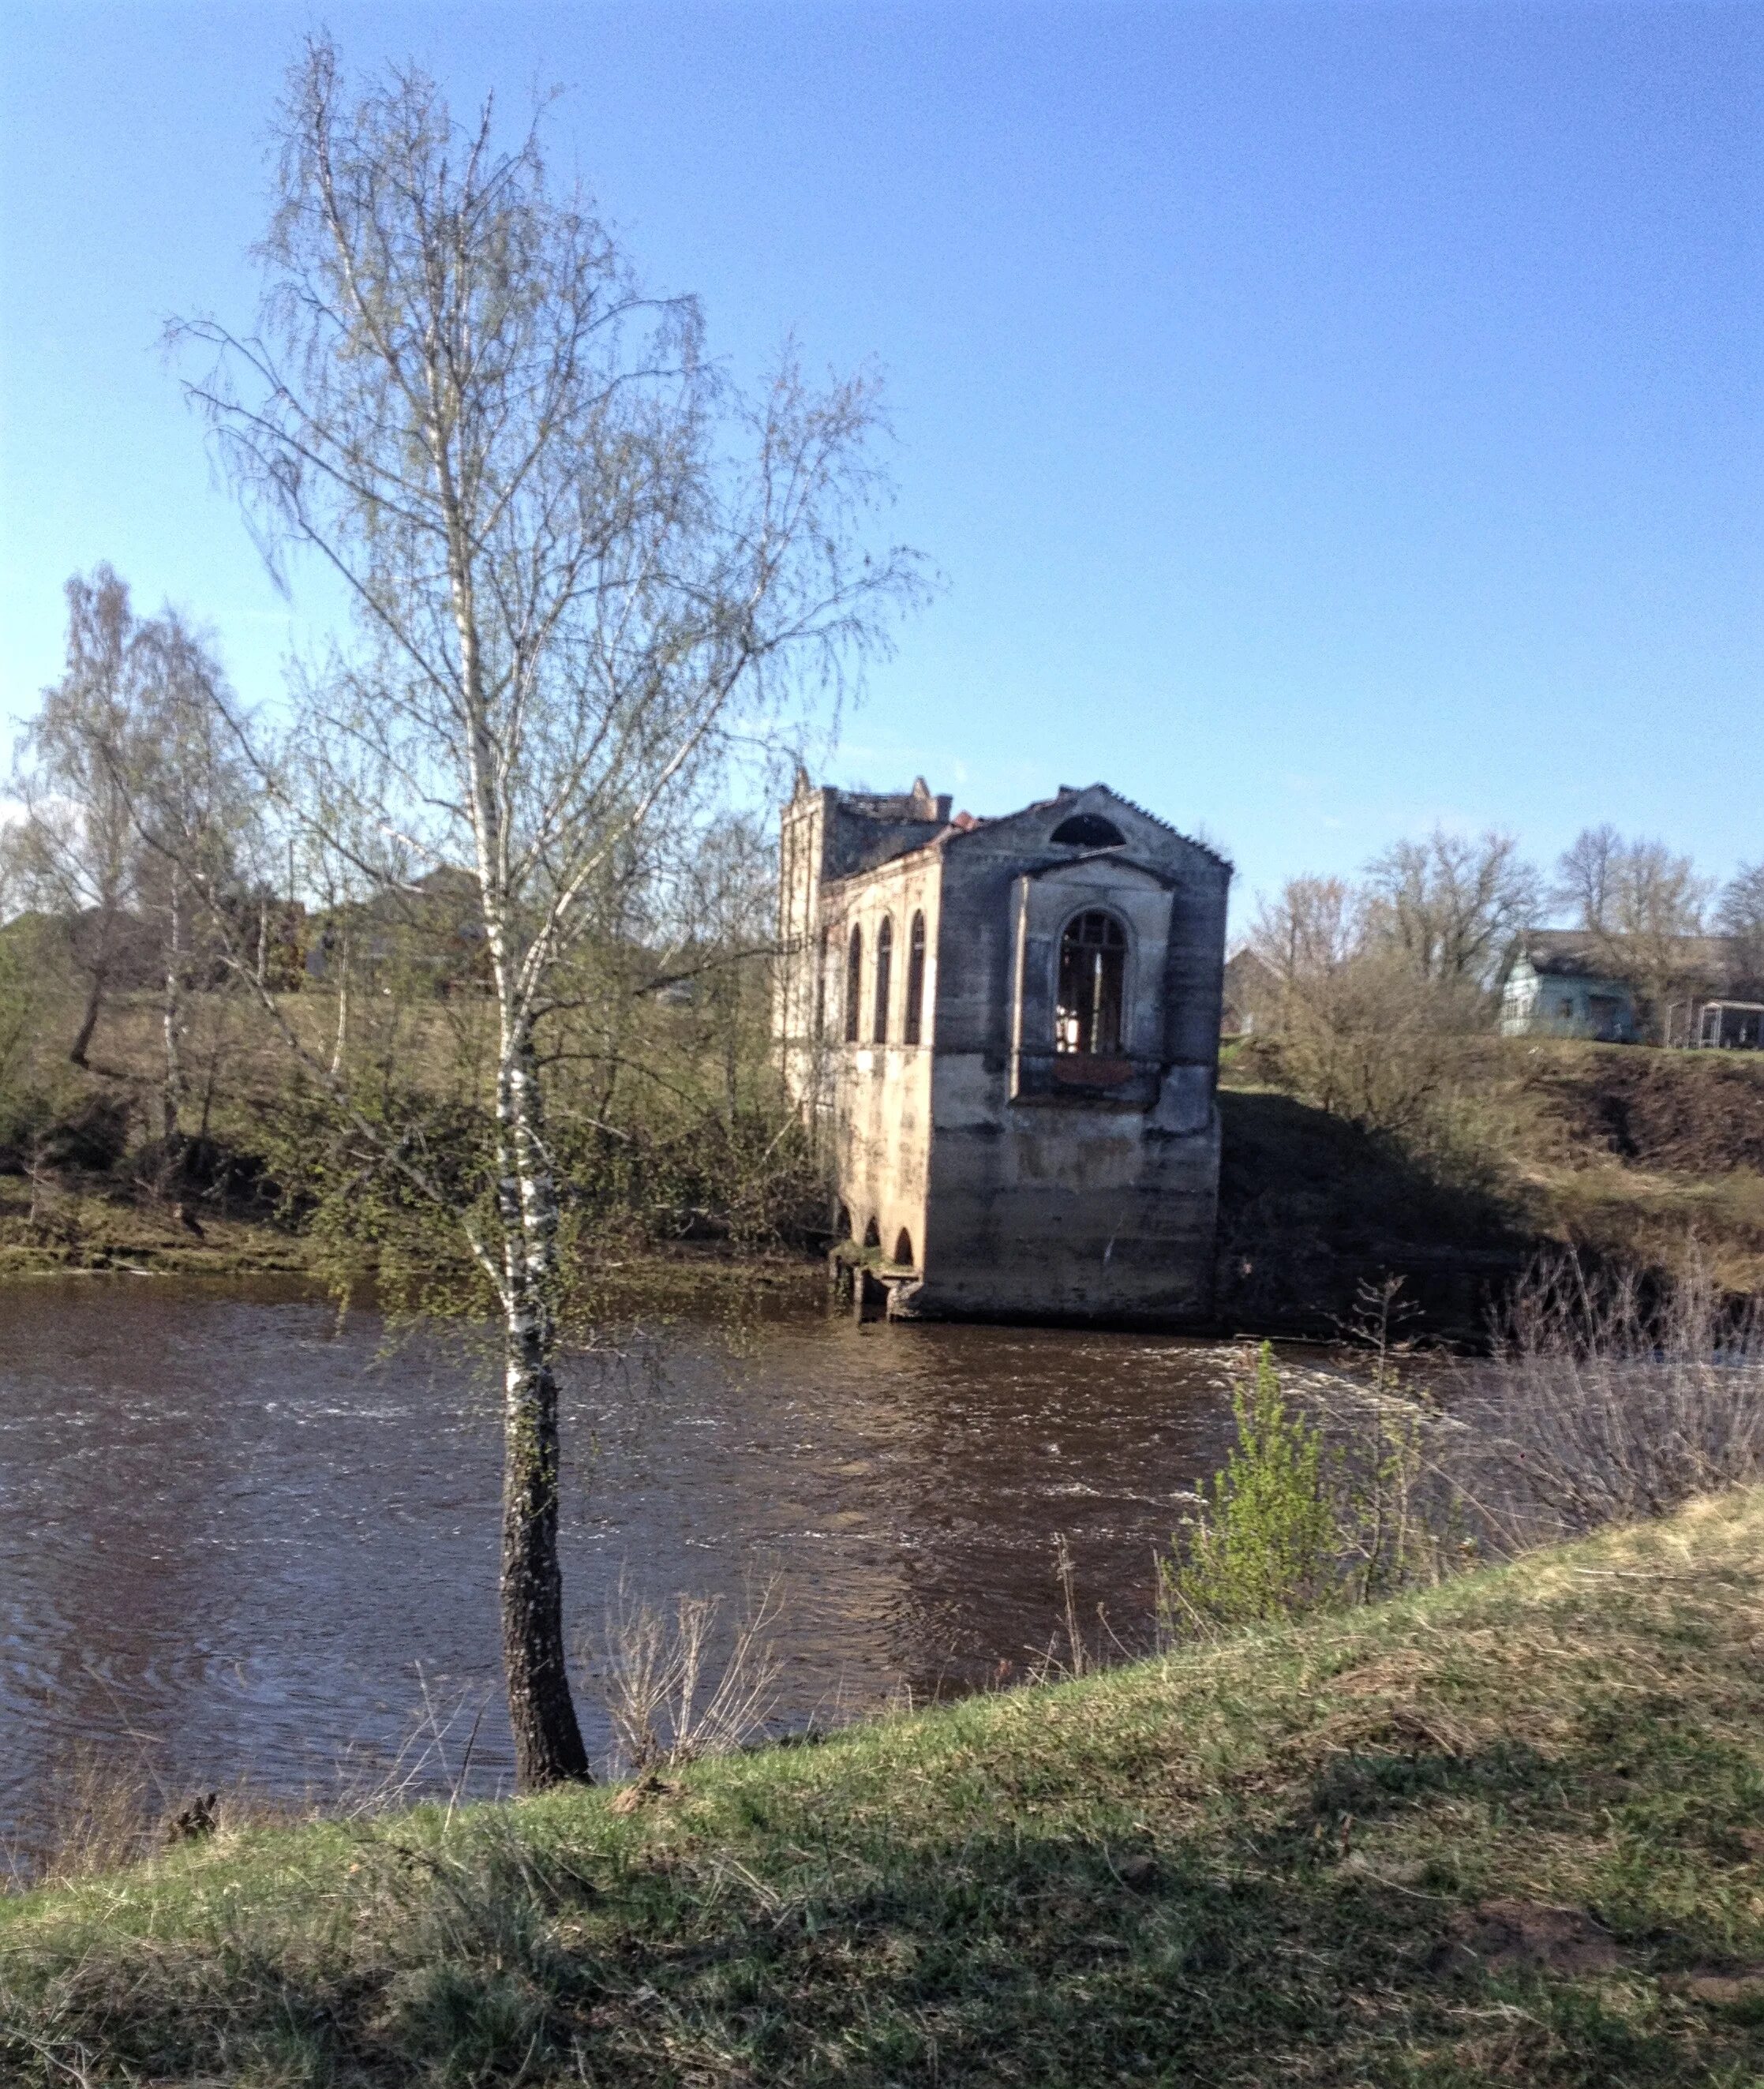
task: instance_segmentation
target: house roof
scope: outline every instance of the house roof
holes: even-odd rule
[[[1246,985],[1273,987],[1278,984],[1278,976],[1273,967],[1252,948],[1246,944],[1237,948],[1226,960],[1225,971],[1228,983],[1240,983]]]
[[[1587,931],[1532,929],[1523,931],[1516,939],[1503,973],[1509,973],[1522,956],[1541,976],[1628,980],[1634,967],[1637,939]],[[1675,954],[1685,973],[1712,990],[1722,992],[1757,983],[1743,938],[1698,934],[1673,938]]]

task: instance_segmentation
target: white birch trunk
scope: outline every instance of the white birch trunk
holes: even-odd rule
[[[162,1015],[165,1065],[162,1102],[164,1139],[169,1149],[178,1141],[183,1082],[181,1053],[182,930],[182,894],[181,871],[174,864],[171,869],[167,961],[165,976]]]

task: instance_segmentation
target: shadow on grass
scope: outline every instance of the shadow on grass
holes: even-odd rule
[[[865,2084],[1190,2083],[1678,2084],[1740,2082],[1764,2012],[1680,2000],[1669,1977],[1710,1946],[1614,1906],[1589,1913],[1506,1898],[1479,1910],[1479,1885],[1513,1833],[1586,1835],[1589,1796],[1606,1807],[1633,1766],[1633,1727],[1600,1737],[1599,1721],[1555,1757],[1500,1738],[1477,1748],[1442,1744],[1388,1706],[1367,1708],[1353,1746],[1328,1729],[1302,1734],[1195,1804],[1191,1761],[1173,1748],[1105,1747],[1080,1779],[1026,1761],[1002,1763],[995,1804],[968,1803],[949,1834],[811,1787],[726,1793],[715,1833],[660,1804],[640,1826],[585,1848],[566,1819],[480,1810],[444,1844],[397,1830],[363,1836],[350,1864],[351,1923],[303,1930],[303,1952],[230,1923],[220,1904],[182,1951],[88,1952],[56,1988],[52,2052],[101,2057],[80,2080],[339,2083]],[[1745,1769],[1735,1757],[1718,1772],[1664,1751],[1631,1795],[1661,1800],[1693,1769],[1709,1811],[1745,1810]]]

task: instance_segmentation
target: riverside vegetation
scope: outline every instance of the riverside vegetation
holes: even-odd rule
[[[1490,1307],[1542,1247],[1569,1248],[1607,1266],[1674,1272],[1693,1253],[1736,1294],[1764,1285],[1764,1056],[1458,1035],[1435,1064],[1452,1136],[1316,1098],[1304,1065],[1274,1035],[1225,1048],[1217,1315],[1228,1329],[1333,1334],[1352,1316],[1359,1286],[1399,1272],[1431,1332],[1479,1339]],[[88,1067],[67,1057],[85,1002],[67,923],[30,912],[0,928],[0,1274],[71,1268],[302,1272],[340,1290],[376,1282],[388,1304],[487,1305],[470,1258],[389,1176],[367,1136],[266,1037],[247,993],[221,980],[187,994],[185,1045],[196,1107],[174,1152],[158,1126],[161,1006],[146,984],[113,986]],[[560,1031],[556,1113],[566,1257],[578,1298],[621,1314],[763,1286],[812,1296],[831,1200],[770,1062],[769,852],[758,832],[740,823],[714,838],[721,860],[704,877],[740,880],[713,934],[616,945],[596,952],[594,1016]],[[486,1011],[408,963],[376,965],[347,997],[321,977],[291,978],[279,999],[288,1020],[338,1060],[354,1108],[418,1139],[450,1182],[481,1184],[491,1130],[466,1092]]]
[[[560,1343],[604,1323],[639,1250],[697,1238],[745,1250],[809,1240],[822,1193],[762,1049],[767,851],[731,807],[754,801],[916,596],[912,553],[877,541],[878,400],[867,380],[809,386],[794,355],[740,397],[688,298],[648,294],[586,199],[548,170],[537,125],[505,147],[490,108],[457,122],[432,79],[410,66],[352,83],[324,37],[306,45],[274,121],[264,302],[239,332],[207,319],[175,331],[208,364],[185,387],[279,577],[311,555],[344,581],[355,626],[290,679],[285,731],[241,703],[210,646],[178,612],[139,619],[114,573],[71,581],[67,671],[25,730],[1,899],[0,1083],[15,1268],[297,1258],[339,1292],[370,1275],[393,1305],[491,1319],[503,1332],[506,1697],[521,1786],[532,1793],[590,1774],[564,1662],[555,1362]],[[1676,1919],[1671,1842],[1632,1904],[1585,1858],[1618,1944],[1585,1911],[1497,1898],[1466,1911],[1458,1944],[1552,1933],[1616,1999],[1574,1989],[1469,2036],[1417,2003],[1399,2023],[1377,2001],[1412,1987],[1413,1966],[1326,1923],[1252,1967],[1251,1928],[1269,1937],[1317,1900],[1307,1868],[1380,1818],[1383,1750],[1321,1743],[1324,1767],[1290,1775],[1264,1752],[1285,1718],[1277,1678],[1355,1625],[532,1809],[213,1845],[206,1804],[183,1827],[212,1847],[4,1911],[7,2064],[45,2079],[1107,2078],[1147,2053],[1309,2057],[1320,2026],[1363,2057],[1415,2070],[1655,2074],[1690,2051],[1659,1975],[1682,1972],[1699,2007],[1750,2006],[1749,1974],[1693,1956],[1681,1967],[1650,1936]],[[1341,1310],[1368,1260],[1443,1263],[1459,1295],[1440,1326],[1523,1266],[1535,1232],[1576,1238],[1615,1201],[1537,1195],[1526,1083],[1471,1073],[1501,932],[1534,895],[1507,838],[1480,857],[1438,834],[1376,865],[1363,895],[1295,886],[1268,917],[1282,997],[1276,1047],[1228,1109],[1223,1309],[1242,1323],[1297,1324]],[[1375,1386],[1380,1418],[1357,1464],[1290,1415],[1266,1373],[1243,1408],[1244,1461],[1222,1481],[1165,1587],[1183,1614],[1221,1628],[1411,1579],[1452,1540],[1424,1512],[1437,1430]],[[1418,1753],[1498,1842],[1536,1760],[1543,1844],[1560,1855],[1591,1698],[1561,1705],[1560,1612],[1528,1726],[1492,1667]],[[1594,1403],[1554,1448],[1589,1456],[1552,1506],[1620,1499],[1653,1435],[1620,1418],[1637,1385],[1718,1477],[1741,1478],[1726,1329],[1684,1367],[1652,1378],[1650,1347],[1538,1380]],[[1747,1515],[1696,1528],[1728,1532],[1710,1596],[1646,1619],[1604,1602],[1605,1675],[1658,1672],[1689,1694],[1705,1723],[1671,1766],[1740,1788],[1744,1721],[1698,1619],[1746,1589]],[[1674,990],[1671,954],[1710,896],[1684,860],[1600,830],[1564,867],[1589,927],[1649,954],[1657,1019]],[[1697,1233],[1723,1284],[1756,1259],[1756,1197],[1731,1169],[1690,1211],[1650,1187],[1638,1237],[1668,1276]],[[1198,1784],[1141,1745],[1172,1701],[1207,1718],[1209,1681],[1258,1709],[1255,1735]],[[1512,1581],[1390,1615],[1472,1644]],[[1670,1720],[1601,1712],[1622,1735],[1614,1778]],[[1740,935],[1764,920],[1757,866],[1728,893]],[[964,1746],[1006,1767],[971,1787],[944,1774]],[[1431,1231],[1406,1258],[1385,1255],[1391,1218]],[[1337,1140],[1309,1204],[1306,1140]],[[1215,1920],[1215,1873],[1258,1920]],[[1508,1503],[1466,1496],[1473,1543]],[[1704,1918],[1680,1922],[1688,1952],[1720,1941]]]
[[[1764,1323],[1702,1277],[1659,1296],[1560,1263],[1522,1286],[1488,1362],[1418,1380],[1388,1289],[1367,1302],[1366,1366],[1355,1373],[1249,1359],[1238,1390],[1238,1446],[1162,1568],[1165,1644],[1152,1658],[1103,1669],[1070,1600],[1059,1666],[1037,1684],[781,1747],[741,1746],[766,1686],[761,1612],[744,1658],[697,1691],[706,1619],[688,1605],[672,1653],[655,1619],[638,1618],[612,1650],[630,1777],[617,1788],[275,1825],[198,1801],[157,1855],[119,1871],[74,1844],[56,1880],[0,1902],[0,2050],[22,2082],[240,2083],[1118,2082],[1749,2084],[1764,2044]]]

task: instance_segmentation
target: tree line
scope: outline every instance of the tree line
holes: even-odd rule
[[[1764,859],[1740,867],[1723,887],[1698,873],[1692,859],[1654,839],[1625,838],[1607,824],[1582,832],[1547,876],[1505,831],[1466,837],[1438,828],[1423,839],[1401,841],[1369,861],[1358,877],[1295,877],[1260,903],[1246,942],[1263,969],[1247,995],[1257,1032],[1272,1038],[1283,1078],[1318,1106],[1441,1156],[1464,1135],[1467,1044],[1491,1029],[1504,964],[1520,932],[1550,919],[1582,932],[1599,969],[1632,982],[1646,1034],[1663,1039],[1673,1003],[1704,983],[1710,936],[1723,937],[1730,976],[1764,983]]]

